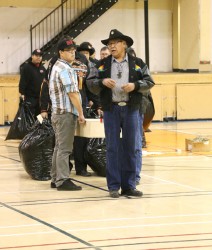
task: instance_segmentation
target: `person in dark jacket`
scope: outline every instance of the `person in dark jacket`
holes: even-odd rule
[[[77,51],[82,52],[82,54],[84,54],[89,62],[93,62],[91,63],[96,64],[98,63],[98,60],[95,58],[96,54],[95,48],[93,46],[90,42],[84,41],[86,42],[83,42],[78,46]]]
[[[140,117],[139,112],[141,108],[145,109],[145,100],[150,89],[154,86],[154,82],[151,76],[147,66],[140,58],[134,57],[126,53],[126,49],[134,44],[132,38],[121,33],[119,30],[114,29],[110,31],[109,38],[101,41],[105,45],[107,45],[110,51],[111,55],[100,61],[98,69],[98,77],[92,81],[89,85],[90,90],[99,95],[102,109],[104,113],[104,121],[106,144],[106,172],[107,182],[110,198],[119,198],[119,190],[121,187],[121,195],[140,197],[144,194],[136,188],[136,177],[137,155],[137,138],[140,132],[139,121]],[[124,159],[120,166],[120,131],[122,132],[123,150],[123,154]]]
[[[107,46],[103,46],[100,50],[100,59],[103,59],[110,55],[110,52]]]
[[[37,49],[32,52],[31,60],[25,63],[21,70],[19,86],[19,92],[23,100],[24,100],[29,103],[30,103],[30,109],[32,113],[35,117],[35,119],[38,114],[40,114],[40,109],[39,100],[41,85],[45,77],[46,70],[42,64],[42,51],[39,49]]]
[[[137,157],[138,157],[137,161],[136,180],[136,185],[139,185],[140,183],[141,176],[140,176],[142,165],[142,148],[146,148],[146,141],[145,132],[148,128],[154,115],[154,105],[153,100],[151,94],[150,90],[147,96],[147,100],[145,100],[149,103],[146,105],[145,104],[145,108],[141,106],[140,112],[141,119],[138,121],[142,124],[138,125],[141,127],[140,133],[138,137],[137,150]],[[134,57],[136,57],[136,53],[134,49],[131,47],[130,47],[125,51],[129,54]]]
[[[74,161],[75,165],[76,175],[78,175],[86,177],[90,177],[91,173],[87,171],[87,161],[86,161],[84,156],[87,146],[89,138],[79,136],[75,136],[74,141],[73,153]],[[98,110],[99,104],[99,98],[88,90],[86,83],[86,78],[87,78],[86,76],[83,80],[82,91],[84,91],[82,94],[83,97],[82,102],[83,104],[85,117],[89,117],[87,116],[86,107],[92,108],[90,109],[94,110]],[[81,58],[85,57],[87,61],[88,71],[88,72],[87,76],[90,74],[90,70],[92,70],[92,65],[93,67],[94,63],[90,61],[90,57],[94,51],[93,47],[92,46],[89,42],[82,42],[77,48],[78,57],[82,57]]]

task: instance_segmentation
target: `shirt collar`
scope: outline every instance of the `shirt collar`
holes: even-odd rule
[[[124,61],[128,62],[128,54],[126,53],[124,58],[121,62],[125,62]],[[118,61],[117,61],[112,55],[112,63],[114,62],[121,63]]]

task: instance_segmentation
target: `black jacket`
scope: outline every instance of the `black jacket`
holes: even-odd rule
[[[45,77],[46,71],[46,70],[42,64],[41,63],[38,67],[30,61],[26,63],[25,63],[21,71],[21,75],[19,85],[19,92],[22,96],[23,95],[30,97],[39,98],[41,85]]]
[[[129,93],[129,104],[130,108],[135,109],[140,109],[141,112],[144,113],[146,109],[146,105],[148,104],[148,95],[150,90],[155,84],[151,76],[147,66],[140,58],[134,57],[128,54],[129,64],[129,82],[135,83],[135,89]],[[87,81],[88,87],[95,95],[99,94],[100,98],[101,105],[103,110],[111,110],[112,104],[112,90],[104,86],[102,82],[104,78],[111,78],[111,65],[112,57],[111,55],[101,60],[98,65],[98,71],[96,75],[96,79],[90,79]]]

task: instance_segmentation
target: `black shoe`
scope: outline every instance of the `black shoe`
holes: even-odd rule
[[[76,172],[76,175],[78,175],[86,177],[90,177],[91,175],[92,174],[86,171],[87,170],[83,170],[80,172]]]
[[[119,194],[118,190],[110,190],[109,192],[109,196],[112,198],[119,198],[120,195]]]
[[[130,189],[126,190],[122,190],[121,192],[121,195],[132,196],[139,197],[143,196],[143,193],[140,191],[136,189]]]
[[[56,184],[53,182],[51,182],[50,187],[52,188],[56,188]]]
[[[75,191],[82,190],[82,187],[80,186],[75,185],[70,179],[67,179],[67,180],[63,182],[63,184],[58,187],[57,188],[58,191]]]
[[[147,132],[153,132],[148,128],[144,131]]]

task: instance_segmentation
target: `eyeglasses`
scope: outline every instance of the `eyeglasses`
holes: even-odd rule
[[[107,44],[107,47],[110,48],[113,46],[115,46],[119,43],[123,41],[119,40],[116,40],[118,41],[110,42]]]

